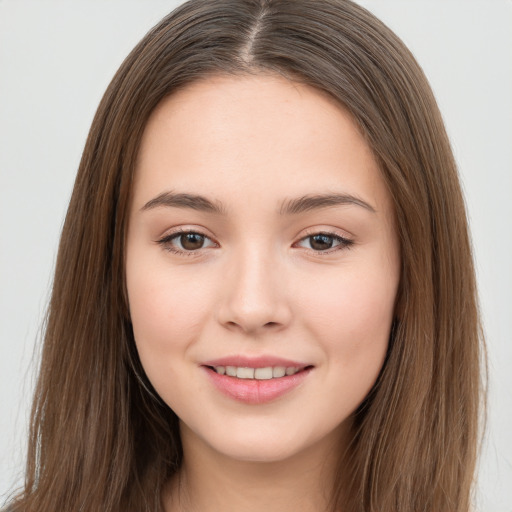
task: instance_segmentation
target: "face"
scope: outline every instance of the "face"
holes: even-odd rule
[[[186,441],[207,446],[216,453],[240,460],[276,461],[338,439],[350,423],[350,417],[375,383],[386,354],[399,277],[400,258],[391,199],[372,154],[348,112],[322,92],[275,76],[216,77],[195,83],[164,100],[153,113],[145,129],[136,169],[127,240],[126,271],[128,297],[136,344],[143,367],[157,392],[179,417]]]

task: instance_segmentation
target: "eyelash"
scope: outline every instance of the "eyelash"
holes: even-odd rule
[[[178,249],[172,245],[172,241],[184,234],[193,234],[201,236],[211,241],[211,239],[199,231],[181,229],[168,235],[157,241],[166,251],[182,256],[195,256],[203,249],[191,250],[190,251]],[[301,238],[299,243],[315,236],[325,236],[333,239],[334,243],[338,242],[338,245],[330,249],[319,251],[312,249],[308,249],[308,252],[312,252],[316,255],[326,255],[331,254],[340,250],[349,249],[354,245],[354,241],[341,236],[334,233],[321,231],[322,232],[312,232]]]

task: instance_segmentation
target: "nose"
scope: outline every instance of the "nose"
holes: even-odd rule
[[[221,299],[218,305],[218,321],[225,327],[231,330],[238,330],[248,334],[257,335],[265,332],[281,330],[290,323],[292,315],[291,306],[287,290],[287,284],[286,273],[275,256],[268,250],[253,246],[242,249],[229,261],[229,268],[221,286],[222,290]]]

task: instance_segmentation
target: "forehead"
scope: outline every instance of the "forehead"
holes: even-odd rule
[[[215,193],[222,200],[235,200],[245,193],[245,202],[254,197],[255,204],[261,204],[262,192],[267,199],[309,192],[337,191],[341,186],[345,192],[356,195],[363,193],[376,204],[382,204],[386,191],[378,165],[350,113],[339,103],[327,94],[312,87],[272,75],[252,76],[213,76],[190,85],[163,100],[157,107],[148,121],[141,144],[135,176],[135,196],[141,196],[140,201],[174,188]]]

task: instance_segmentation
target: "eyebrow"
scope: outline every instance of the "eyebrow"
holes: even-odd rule
[[[184,193],[163,192],[146,203],[140,210],[149,210],[158,207],[169,207],[186,208],[221,215],[226,215],[226,211],[222,203],[213,201],[203,196],[194,194]]]
[[[336,206],[353,205],[361,207],[375,214],[376,212],[375,208],[365,201],[350,194],[338,193],[307,195],[298,198],[284,200],[278,213],[283,216],[292,215],[296,215],[308,211]],[[164,192],[147,202],[141,209],[142,211],[149,210],[159,207],[167,207],[186,208],[209,213],[225,216],[227,215],[227,211],[220,201],[213,201],[204,196],[187,193],[182,193]]]
[[[376,210],[368,203],[350,194],[331,193],[329,194],[322,194],[308,195],[298,198],[284,201],[279,212],[282,215],[292,215],[301,213],[312,210],[336,206],[353,205],[361,207],[375,214]]]

